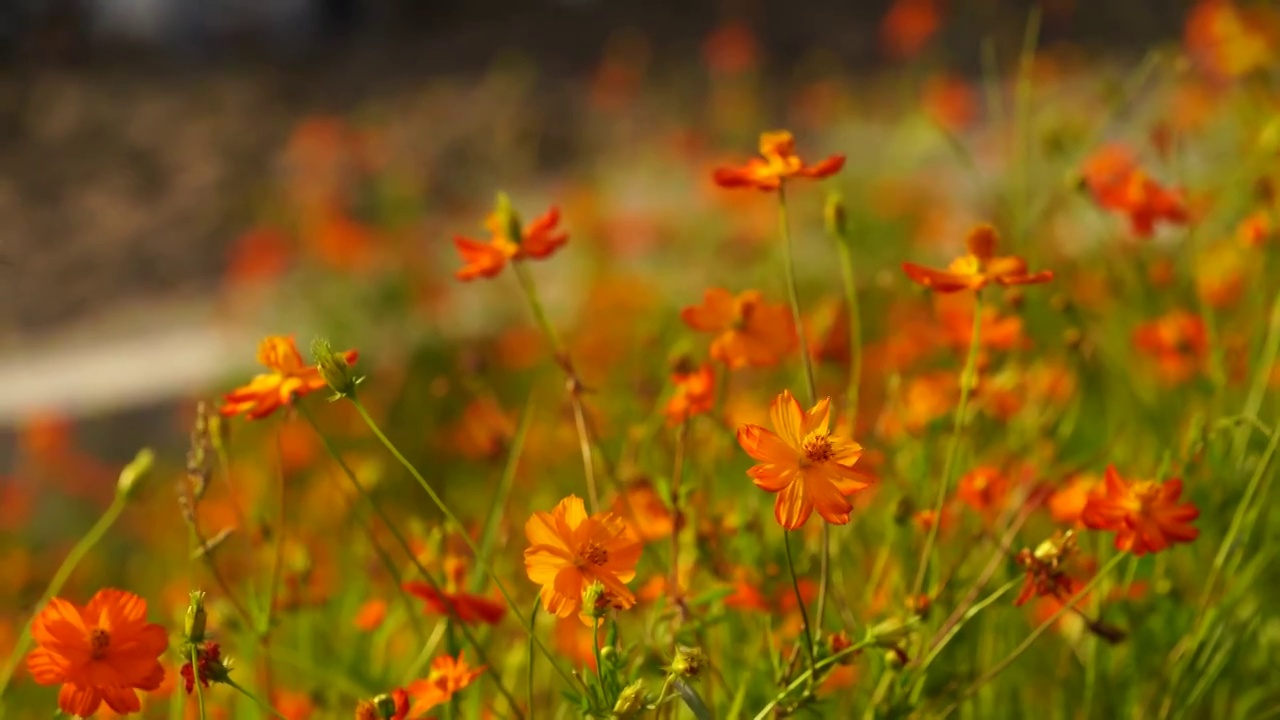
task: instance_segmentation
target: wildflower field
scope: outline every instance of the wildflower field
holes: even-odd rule
[[[408,162],[432,144],[431,127],[396,122],[395,106],[312,119],[298,126],[233,248],[221,289],[226,316],[265,330],[218,387],[194,388],[166,416],[187,441],[99,454],[78,446],[66,420],[33,419],[21,430],[11,476],[0,478],[0,717],[305,718],[1263,718],[1280,716],[1276,482],[1280,419],[1280,15],[1264,3],[1199,2],[1176,42],[1107,59],[1039,41],[1049,9],[1017,18],[1018,33],[970,38],[971,65],[953,70],[933,44],[948,18],[933,0],[898,0],[878,28],[887,66],[863,75],[816,57],[792,78],[769,76],[748,27],[727,23],[706,38],[698,71],[667,72],[640,38],[614,41],[576,105],[573,160],[539,170],[539,154],[554,154],[555,123],[535,113],[540,79],[523,63],[498,63],[454,114],[500,108],[485,124],[490,172],[472,174],[468,193],[441,193]],[[442,152],[442,175],[468,161]]]

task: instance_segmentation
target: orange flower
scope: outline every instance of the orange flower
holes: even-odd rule
[[[1082,514],[1089,501],[1090,496],[1100,492],[1100,481],[1095,475],[1076,475],[1068,483],[1066,487],[1056,490],[1049,498],[1047,503],[1051,518],[1056,522],[1076,524],[1080,522]]]
[[[788,131],[782,130],[762,133],[759,142],[759,152],[762,157],[749,160],[745,166],[733,168],[719,168],[714,171],[713,178],[716,184],[724,188],[753,188],[765,191],[776,191],[781,189],[784,181],[791,178],[823,178],[833,175],[843,167],[845,160],[844,155],[833,155],[813,165],[806,165],[795,152],[794,136]]]
[[[1133,232],[1140,237],[1149,237],[1153,232],[1157,222],[1184,223],[1188,220],[1188,210],[1181,192],[1164,188],[1138,167],[1136,157],[1128,148],[1118,145],[1108,145],[1101,148],[1085,162],[1082,173],[1085,185],[1096,201],[1103,208],[1128,215]]]
[[[1074,532],[1069,530],[1065,533],[1060,533],[1038,545],[1034,551],[1025,548],[1017,554],[1017,562],[1025,568],[1026,576],[1022,590],[1014,602],[1015,606],[1020,606],[1033,596],[1068,599],[1080,589],[1081,584],[1066,573],[1063,564],[1076,552],[1077,546]]]
[[[702,305],[685,307],[681,313],[681,318],[688,326],[697,331],[719,333],[712,343],[710,351],[711,357],[724,363],[731,369],[772,366],[797,345],[797,338],[790,310],[785,304],[770,305],[764,302],[762,294],[754,290],[745,291],[735,298],[725,289],[711,288],[705,291]]]
[[[383,599],[373,598],[362,604],[353,620],[354,626],[358,629],[368,632],[376,630],[383,622],[387,613],[387,604]]]
[[[457,659],[447,655],[434,658],[427,678],[414,681],[407,686],[406,690],[412,702],[412,708],[407,717],[416,717],[428,710],[448,702],[455,694],[468,686],[484,671],[486,667],[470,668],[463,658],[463,653],[459,653]]]
[[[1261,247],[1269,240],[1276,236],[1276,227],[1270,212],[1266,210],[1260,210],[1246,217],[1236,229],[1236,238],[1241,245],[1247,247]]]
[[[1187,16],[1184,38],[1188,53],[1212,79],[1221,81],[1243,76],[1255,69],[1267,66],[1272,54],[1271,43],[1266,31],[1274,28],[1273,17],[1261,9],[1242,9],[1229,0],[1204,0],[1195,6]]]
[[[480,623],[494,625],[500,622],[505,613],[506,608],[504,604],[482,596],[464,592],[451,593],[437,589],[424,582],[406,582],[402,584],[404,590],[423,600],[428,611],[437,614],[450,616],[465,624],[473,625]]]
[[[325,387],[326,383],[316,366],[304,364],[293,338],[289,336],[267,336],[259,345],[257,357],[259,363],[269,368],[272,372],[257,375],[247,384],[225,395],[225,402],[219,411],[224,416],[245,414],[248,419],[255,420],[268,416],[283,404],[289,404],[295,399]],[[349,350],[341,355],[349,365],[357,359],[357,351]]]
[[[1009,491],[1009,481],[999,469],[988,466],[984,466],[973,469],[960,479],[956,493],[957,499],[985,516],[1002,509]]]
[[[1025,260],[1015,256],[996,257],[994,252],[998,239],[997,231],[990,225],[982,224],[972,229],[966,238],[968,254],[953,261],[946,270],[928,268],[909,262],[903,264],[903,269],[911,280],[936,291],[945,293],[969,290],[977,291],[991,283],[1007,286],[1016,285],[1045,283],[1053,278],[1052,271],[1028,272]]]
[[[1188,524],[1198,517],[1199,511],[1192,503],[1178,504],[1183,487],[1181,479],[1170,479],[1163,483],[1152,481],[1136,481],[1128,482],[1121,478],[1113,466],[1109,466],[1105,472],[1103,492],[1090,496],[1081,518],[1089,528],[1116,532],[1115,546],[1118,550],[1131,552],[1136,556],[1163,550],[1176,543],[1193,541],[1198,535],[1198,530]]]
[[[97,592],[85,607],[81,608],[61,598],[53,598],[32,620],[31,635],[39,647],[28,654],[26,663],[36,682],[42,685],[63,684],[58,699],[59,708],[70,716],[91,717],[104,701],[115,712],[123,714],[140,711],[141,705],[135,690],[153,691],[160,687],[166,675],[157,658],[167,649],[168,641],[165,629],[160,625],[146,622],[147,602],[137,595],[117,589],[104,589]]]
[[[1154,359],[1158,375],[1167,382],[1180,383],[1190,379],[1200,372],[1208,353],[1208,342],[1204,322],[1199,315],[1183,310],[1175,310],[1136,328],[1133,334],[1133,341],[1137,349]]]
[[[637,536],[647,542],[669,538],[674,524],[673,517],[667,504],[654,488],[650,481],[642,478],[628,483],[622,494],[618,495],[611,507],[613,513],[625,519]]]
[[[737,439],[742,448],[759,463],[747,471],[758,488],[778,494],[775,503],[775,519],[785,529],[792,530],[803,526],[814,509],[830,524],[847,524],[852,506],[847,497],[867,487],[873,478],[853,467],[862,455],[862,448],[858,443],[831,435],[829,431],[829,397],[820,401],[806,413],[789,391],[785,390],[770,404],[770,419],[776,433],[757,425],[745,424],[738,428]]]
[[[926,114],[941,127],[952,132],[959,132],[972,123],[976,116],[979,100],[977,93],[969,83],[953,75],[941,74],[930,77],[924,86],[922,102]]]
[[[548,257],[568,241],[568,233],[558,228],[560,217],[559,208],[553,207],[523,228],[518,217],[504,196],[500,194],[496,209],[487,218],[485,224],[491,236],[488,242],[460,236],[454,237],[454,244],[465,266],[455,272],[455,277],[463,281],[470,281],[480,277],[491,278],[499,274],[509,260],[542,259]]]
[[[916,55],[936,32],[940,25],[940,13],[937,7],[937,0],[895,0],[881,22],[880,31],[881,45],[885,52],[894,58],[903,59]]]
[[[622,518],[610,511],[587,516],[582,499],[572,494],[559,503],[552,513],[534,512],[524,527],[530,544],[524,554],[527,573],[531,581],[542,586],[540,596],[544,610],[563,619],[580,610],[583,590],[594,581],[602,583],[615,607],[628,608],[635,604],[635,597],[625,584],[634,578],[636,565],[642,550],[642,543]]]
[[[675,425],[695,415],[707,413],[712,410],[714,401],[715,379],[714,371],[710,363],[704,363],[695,369],[679,368],[672,374],[672,380],[675,385],[675,391],[669,400],[664,411],[669,425]]]

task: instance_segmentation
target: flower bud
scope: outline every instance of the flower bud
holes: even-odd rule
[[[381,694],[374,698],[373,703],[377,710],[380,718],[384,720],[389,720],[396,714],[396,703],[395,698],[388,694]]]
[[[523,233],[520,218],[512,206],[508,195],[504,192],[499,192],[496,199],[494,213],[495,224],[498,233],[513,243],[519,244],[523,237]]]
[[[202,643],[206,631],[207,615],[204,606],[205,591],[192,591],[189,595],[189,605],[186,612],[184,627],[184,633],[188,641],[194,644]]]
[[[835,191],[828,193],[824,209],[824,220],[827,233],[840,240],[846,242],[850,240],[848,231],[847,214],[842,195]]]
[[[342,354],[334,352],[328,341],[318,337],[311,343],[311,351],[312,357],[322,378],[337,397],[349,397],[354,396],[357,384],[363,379],[355,376],[348,361]]]
[[[706,658],[701,648],[677,645],[675,657],[671,665],[671,672],[688,677],[697,677],[706,664]]]
[[[372,702],[368,700],[361,700],[356,707],[354,715],[355,720],[382,720],[382,716],[376,705]]]
[[[597,580],[586,586],[582,594],[582,615],[588,619],[598,621],[604,617],[609,605],[605,586]]]
[[[134,459],[121,470],[117,484],[117,495],[126,499],[132,497],[151,473],[155,459],[155,453],[149,448],[144,448],[138,452]]]
[[[643,680],[636,680],[622,690],[612,712],[612,717],[619,720],[624,720],[635,717],[644,709],[645,701],[645,693]]]

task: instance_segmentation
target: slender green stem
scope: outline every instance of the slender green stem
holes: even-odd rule
[[[1118,553],[1078,592],[1068,598],[1056,612],[1033,630],[1012,652],[977,679],[965,692],[961,699],[971,696],[1015,662],[1027,649],[1063,615],[1070,611],[1128,555],[1124,553]],[[951,705],[944,714],[948,714],[957,705]]]
[[[308,422],[319,437],[326,450],[355,487],[365,501],[375,512],[414,566],[441,599],[450,615],[457,615],[451,602],[437,581],[418,559],[417,554],[390,518],[363,486],[311,414],[303,405],[299,404],[300,413]],[[464,623],[459,625],[464,637],[475,650],[480,663],[492,666],[481,643]],[[494,672],[493,679],[498,689],[518,717],[522,716],[517,701]],[[438,644],[440,635],[436,634],[424,647],[424,651]],[[352,397],[352,402],[363,412],[363,407]],[[470,542],[470,536],[464,531],[463,535]]]
[[[1267,394],[1270,380],[1280,354],[1280,293],[1277,293],[1271,308],[1267,334],[1264,343],[1259,365],[1252,382],[1242,415],[1256,417]],[[1248,443],[1249,429],[1243,426],[1237,430],[1232,442],[1232,460],[1238,468],[1244,459]]]
[[[68,553],[50,581],[36,607],[36,614],[54,597],[60,592],[73,571],[83,559],[103,537],[120,516],[128,502],[123,495],[117,494],[107,509]],[[31,641],[31,618],[29,618],[0,675],[0,697],[3,695]]]
[[[503,514],[503,510],[514,483],[524,445],[535,409],[532,393],[525,406],[510,446],[505,466],[481,535],[480,549],[481,565],[486,564],[491,556]],[[486,575],[482,570],[471,574],[470,588],[472,592],[477,592],[482,588]]]
[[[848,314],[849,349],[850,355],[849,375],[846,391],[845,413],[851,437],[856,430],[863,355],[861,322],[859,300],[856,283],[856,277],[852,251],[846,240],[838,238],[836,244],[840,259]]]
[[[190,661],[192,669],[193,684],[197,697],[199,716],[200,720],[204,720],[206,716],[205,706],[202,688],[202,679],[199,668],[198,655],[198,651],[196,645],[192,644],[190,648]]]
[[[262,709],[271,715],[282,720],[290,720],[269,704],[260,699],[230,678],[226,678],[223,682],[233,688],[252,701]]]
[[[974,604],[962,614],[961,618],[950,627],[945,634],[939,638],[920,665],[920,671],[926,669],[946,645],[959,631],[964,623],[976,616],[981,611],[1023,581],[1021,578],[1014,578],[987,596]]]
[[[793,692],[814,677],[816,672],[823,670],[860,651],[875,641],[872,637],[858,642],[824,659],[802,673],[787,686],[754,716],[754,720],[763,720],[769,716],[771,712]]]
[[[946,498],[951,486],[955,463],[963,435],[971,392],[976,383],[977,365],[979,352],[983,305],[980,290],[974,293],[973,321],[967,358],[960,376],[960,395],[954,419],[952,432],[945,460],[937,497],[934,504],[934,520],[930,526],[922,553],[917,574],[913,586],[912,597],[918,597],[922,591],[937,539]]]
[[[459,534],[483,568],[490,576],[518,622],[524,627],[528,627],[528,622],[514,601],[513,597],[494,570],[490,559],[481,560],[479,548],[464,526],[412,463],[408,461],[393,443],[385,435],[359,399],[355,397],[348,397],[357,411],[371,431],[404,468],[410,473],[429,496],[448,521]],[[540,650],[569,686],[573,684],[573,680],[555,661],[554,656],[536,636],[531,635]]]
[[[812,670],[816,663],[816,656],[814,638],[804,600],[799,587],[798,578],[795,568],[790,545],[790,531],[783,529],[784,547],[788,569],[793,589],[797,602],[797,607],[801,616],[809,665]]]
[[[811,355],[804,327],[794,263],[793,250],[784,183],[778,189],[778,219],[782,245],[785,281],[794,324],[799,341],[799,349],[805,380],[809,408],[817,403],[817,391]],[[820,630],[823,622],[830,572],[830,527],[824,523],[822,529],[822,545],[820,557],[819,585],[815,620]]]
[[[529,720],[533,720],[535,703],[535,661],[536,657],[534,641],[535,633],[535,625],[540,605],[540,596],[535,600],[529,616],[528,633],[529,639],[527,651],[527,692],[528,714]]]

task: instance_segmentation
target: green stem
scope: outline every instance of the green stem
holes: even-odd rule
[[[799,349],[805,380],[809,408],[817,404],[817,391],[811,356],[804,327],[795,269],[785,190],[785,184],[778,187],[778,200],[779,208],[778,219],[782,245],[785,281],[794,324],[799,341]],[[822,545],[820,559],[819,585],[815,620],[819,628],[822,627],[830,574],[830,527],[824,523],[822,529]]]
[[[1078,602],[1082,599],[1120,563],[1128,554],[1118,553],[1079,591],[1072,596],[1050,617],[1034,629],[1031,634],[1008,655],[976,680],[966,691],[961,699],[971,696],[1015,662],[1027,649],[1063,615],[1072,610]],[[958,705],[959,700],[944,712],[944,716],[949,713]]]
[[[852,252],[846,241],[838,238],[836,244],[841,263],[846,302],[848,311],[850,360],[848,384],[846,390],[846,402],[845,413],[848,420],[849,434],[853,435],[856,429],[862,368],[862,335],[859,300],[856,284],[856,278]]]
[[[324,432],[320,428],[314,417],[305,407],[299,404],[300,412],[320,438],[326,450],[355,487],[364,500],[375,512],[414,566],[441,599],[450,615],[456,615],[452,604],[439,584],[421,563],[407,540],[384,511],[363,486]],[[466,625],[461,623],[460,628],[466,640],[474,648],[481,663],[492,666],[488,659],[482,645]],[[493,679],[498,689],[518,717],[522,717],[517,701],[494,672]],[[354,398],[350,398],[363,415],[363,406]],[[440,640],[437,636],[434,642],[428,642],[424,649],[437,645]],[[470,543],[470,537],[464,531],[463,534]]]
[[[953,637],[958,633],[964,623],[976,616],[979,612],[1019,584],[1023,582],[1022,578],[1015,578],[999,588],[983,599],[975,603],[966,611],[934,645],[920,665],[920,672],[924,671]]]
[[[860,651],[875,641],[871,637],[850,646],[824,659],[802,673],[788,685],[772,700],[754,716],[754,720],[765,720],[769,715],[786,697],[812,678],[817,671],[823,670]]]
[[[960,395],[954,419],[952,433],[944,463],[940,486],[934,505],[934,521],[930,526],[922,553],[918,571],[913,585],[912,598],[918,597],[922,591],[937,539],[946,498],[951,486],[955,463],[966,422],[967,411],[972,389],[976,382],[983,304],[980,290],[974,293],[973,320],[969,348],[966,361],[960,377]]]
[[[491,556],[505,505],[514,483],[524,445],[535,409],[532,393],[526,404],[510,446],[505,466],[481,535],[480,549],[481,565],[486,564]],[[470,584],[472,592],[479,592],[486,576],[484,572],[474,572]]]
[[[1271,375],[1280,356],[1280,293],[1277,293],[1271,308],[1268,329],[1261,356],[1261,361],[1252,382],[1242,415],[1256,417],[1267,394]],[[1248,443],[1249,429],[1243,426],[1237,430],[1232,442],[1232,458],[1237,468],[1243,462]]]
[[[237,683],[232,679],[228,677],[223,682],[236,690],[252,701],[262,709],[277,718],[284,720],[290,719],[283,715],[273,707],[260,699]]]
[[[784,547],[788,569],[793,589],[797,602],[797,607],[800,613],[805,637],[805,643],[810,670],[814,668],[816,661],[814,638],[810,623],[798,582],[798,578],[795,568],[789,541],[790,531],[783,529]]]
[[[536,598],[529,617],[528,632],[529,639],[527,653],[527,696],[529,720],[533,720],[534,716],[535,676],[535,660],[536,656],[534,643],[536,618],[540,607],[540,597]]]
[[[76,567],[101,539],[123,512],[127,502],[123,495],[117,493],[111,504],[103,514],[70,551],[61,564],[44,592],[37,606],[36,613],[43,609],[52,598],[57,596]],[[31,618],[29,618],[17,643],[14,647],[0,676],[0,697],[2,697],[31,641]]]
[[[415,479],[468,546],[483,570],[489,574],[512,613],[523,627],[527,627],[528,623],[505,585],[494,571],[491,559],[481,559],[479,548],[464,526],[420,473],[385,435],[359,399],[355,397],[348,397],[368,427],[384,446]],[[573,686],[573,680],[555,661],[554,656],[535,635],[531,635],[540,650],[567,684]]]
[[[193,685],[197,696],[199,716],[200,720],[205,720],[205,706],[202,688],[202,679],[199,671],[198,652],[196,645],[192,644],[190,648],[190,661],[192,669]]]

